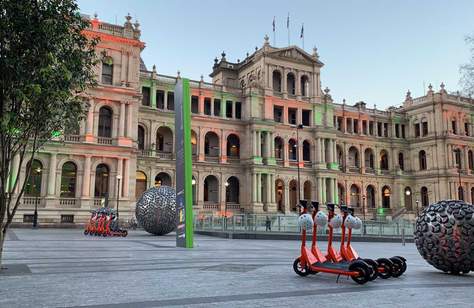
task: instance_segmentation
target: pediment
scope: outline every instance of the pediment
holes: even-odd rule
[[[318,60],[307,53],[303,50],[295,46],[290,46],[292,47],[283,48],[273,51],[269,53],[269,56],[276,58],[294,61],[299,62],[307,63],[309,64],[318,63],[323,64],[318,61]]]

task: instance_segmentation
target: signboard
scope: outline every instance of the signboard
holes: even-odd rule
[[[191,126],[191,114],[189,80],[178,78],[175,88],[175,142],[176,164],[176,200],[177,214],[176,247],[193,248],[193,224],[192,201],[192,171]]]

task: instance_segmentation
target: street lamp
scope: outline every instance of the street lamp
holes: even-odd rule
[[[298,200],[302,200],[300,198],[300,186],[301,188],[300,181],[300,167],[299,142],[299,129],[303,129],[303,124],[300,124],[296,126],[296,132],[297,138],[295,146],[297,153],[296,151],[297,157],[297,168],[298,186],[298,192],[297,190],[298,196]]]
[[[464,199],[464,195],[463,192],[461,197],[461,193],[462,191],[461,172],[461,149],[459,148],[457,148],[452,151],[456,154],[455,159],[457,162],[458,178],[459,182],[458,193],[458,198],[462,200]]]
[[[226,229],[227,225],[227,197],[224,204],[224,229]],[[230,184],[227,180],[224,185],[225,185],[226,189],[226,197],[227,195],[227,188],[228,188]]]
[[[419,215],[419,200],[414,201],[416,202],[416,210],[417,216],[416,214],[417,218]]]
[[[33,228],[35,228],[37,227],[38,217],[38,213],[37,209],[39,200],[40,193],[40,189],[41,185],[38,185],[37,186],[35,182],[36,194],[35,195],[35,207],[33,221]],[[42,171],[41,167],[39,167],[34,170],[36,173],[36,175],[39,175],[41,172]],[[41,181],[41,176],[39,180]],[[41,184],[41,182],[39,183]]]
[[[116,177],[117,179],[117,183],[116,200],[117,203],[116,208],[116,212],[117,220],[119,217],[119,206],[120,190],[121,186],[120,185],[121,177],[122,179],[121,175],[117,175]]]
[[[363,227],[363,233],[365,236],[366,232],[366,223],[365,225],[366,217],[366,212],[365,214],[366,208],[366,195],[364,195],[366,194],[362,195],[363,203],[362,205],[363,217],[364,222]]]

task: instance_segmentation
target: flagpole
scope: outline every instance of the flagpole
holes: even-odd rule
[[[276,33],[275,29],[276,31],[275,26],[276,28],[275,21],[275,17],[274,15],[273,24],[273,46],[276,46]]]
[[[302,46],[303,48],[302,49],[304,50],[304,23],[302,26]]]
[[[289,20],[290,16],[289,18],[289,12],[287,18],[287,23],[288,39],[288,46],[290,46],[290,25]]]

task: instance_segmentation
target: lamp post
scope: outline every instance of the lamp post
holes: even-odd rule
[[[299,203],[300,197],[300,186],[301,188],[300,181],[300,164],[299,145],[299,129],[303,129],[304,125],[300,124],[296,126],[296,134],[297,138],[295,147],[297,152],[296,151],[297,157],[297,168],[298,186],[298,192],[297,190],[298,201]]]
[[[119,204],[120,192],[121,188],[120,183],[121,179],[121,175],[117,175],[117,182],[116,199],[116,203],[117,201],[116,208],[116,212],[117,220],[119,217]]]
[[[226,230],[227,224],[227,197],[224,204],[224,230]],[[226,197],[227,195],[227,190],[229,186],[230,185],[228,181],[225,182],[226,192]]]
[[[418,218],[419,214],[419,200],[414,201],[416,202],[416,212],[417,214],[416,215]]]
[[[366,194],[362,195],[363,203],[362,205],[363,217],[364,222],[363,227],[363,233],[365,236],[366,232],[366,223],[365,225],[366,217],[366,195],[364,195]]]
[[[462,200],[464,199],[464,192],[461,197],[461,193],[462,188],[461,175],[461,149],[459,148],[455,149],[453,151],[456,155],[455,160],[456,158],[457,164],[458,178],[459,182],[458,191],[458,198]],[[459,160],[457,159],[458,157],[459,159]]]
[[[33,228],[37,228],[38,218],[38,213],[37,209],[39,200],[40,192],[41,194],[40,189],[41,185],[37,185],[36,185],[37,183],[34,183],[36,192],[35,197],[35,207],[33,221]],[[41,172],[42,171],[40,167],[39,167],[34,170],[35,171],[38,176]],[[39,180],[40,182],[41,180],[41,176]],[[41,182],[39,183],[40,184],[41,184]]]

